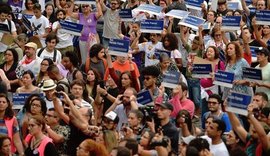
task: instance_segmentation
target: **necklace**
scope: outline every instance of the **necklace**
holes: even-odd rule
[[[30,146],[32,150],[38,148],[38,147],[40,144],[43,138],[43,137],[40,138],[36,140],[35,138],[32,142],[31,140],[31,145]]]

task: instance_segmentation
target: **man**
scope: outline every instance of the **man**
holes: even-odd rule
[[[222,101],[220,96],[217,94],[210,94],[208,100],[208,107],[209,111],[205,113],[204,114],[202,118],[202,128],[205,129],[205,122],[207,118],[211,115],[211,116],[215,116],[218,119],[222,120],[225,124],[226,125],[225,132],[229,132],[231,129],[231,125],[229,120],[228,115],[227,113],[222,111],[221,109],[221,105]]]
[[[94,101],[87,96],[89,95],[85,96],[84,95],[84,91],[86,90],[84,81],[82,80],[74,80],[70,85],[70,90],[72,95],[75,96],[76,100],[78,101],[77,106],[78,107],[85,107],[90,108],[93,113],[93,108],[91,104]]]
[[[155,49],[163,49],[163,47],[162,42],[159,42],[158,38],[158,34],[154,33],[150,33],[150,40],[149,42],[145,42],[140,44],[138,44],[138,41],[141,35],[142,34],[137,32],[136,36],[137,36],[132,43],[131,48],[133,49],[133,53],[135,54],[141,52],[145,52],[145,63],[144,67],[157,64],[160,61],[154,57],[155,55]]]
[[[65,126],[60,125],[60,119],[58,114],[55,110],[54,108],[49,108],[45,116],[45,120],[47,125],[46,127],[46,131],[49,137],[52,138],[52,139],[57,150],[59,155],[66,155],[67,153],[67,140],[69,140],[70,133],[70,129],[69,126],[65,125]]]
[[[40,70],[40,65],[42,61],[42,59],[36,56],[37,45],[35,43],[31,42],[30,42],[25,45],[25,55],[22,59],[18,64],[18,66],[16,70],[16,74],[18,78],[22,78],[21,77],[24,72],[24,71],[31,70],[35,76],[35,78],[38,74]]]
[[[162,129],[163,135],[169,137],[171,141],[172,152],[175,154],[179,153],[178,152],[178,146],[179,136],[179,132],[175,126],[175,125],[171,123],[170,118],[170,114],[171,114],[173,110],[173,106],[168,102],[164,102],[160,104],[156,104],[156,105],[158,108],[157,112],[157,116],[160,121],[160,125]],[[158,130],[155,131],[158,132]]]
[[[206,130],[208,137],[210,137],[212,139],[212,143],[210,145],[210,151],[213,155],[217,156],[229,156],[229,153],[225,144],[222,139],[222,135],[225,130],[226,126],[224,122],[223,121],[218,119],[214,119],[212,123],[208,126]]]
[[[58,38],[59,38],[59,42],[56,46],[57,49],[63,54],[68,51],[74,51],[73,42],[72,43],[73,37],[71,34],[64,32],[60,25],[59,21],[61,20],[65,20],[66,18],[66,12],[64,10],[60,9],[55,12],[58,21],[54,22],[52,26],[52,31],[56,33]]]
[[[119,121],[119,117],[117,115],[114,111],[111,111],[106,114],[104,116],[102,120],[102,124],[103,128],[107,130],[111,130],[116,131],[117,126]]]
[[[33,7],[34,15],[30,20],[33,32],[33,36],[37,37],[40,41],[42,45],[42,47],[44,47],[46,46],[45,41],[45,39],[49,32],[50,28],[49,21],[46,17],[42,15],[41,9],[41,5],[39,3],[35,3]]]
[[[175,118],[180,110],[184,110],[183,109],[188,111],[192,119],[194,115],[195,106],[193,102],[189,99],[187,97],[187,92],[188,88],[186,84],[184,82],[180,82],[180,84],[176,86],[173,90],[172,100],[171,98],[169,101],[172,105],[173,105],[174,109],[172,113],[171,112],[171,117]],[[156,99],[156,103],[160,103],[164,100],[160,99],[164,93],[164,87],[160,87],[163,89],[161,89],[162,91],[158,98]]]
[[[47,70],[48,74],[49,77],[57,83],[55,84],[62,86],[65,92],[68,93],[70,92],[70,88],[68,80],[63,76],[61,75],[59,70],[57,66],[56,65],[53,65],[49,66]]]
[[[47,108],[47,109],[54,108],[53,102],[52,100],[53,96],[52,93],[56,91],[56,88],[57,86],[52,79],[48,79],[44,81],[42,86],[41,89],[45,94],[45,100]]]
[[[252,100],[254,104],[255,104],[259,107],[260,111],[261,109],[268,106],[269,105],[268,102],[268,97],[266,93],[264,92],[256,92],[253,97],[253,100]]]
[[[56,50],[56,47],[55,49],[57,43],[59,42],[58,38],[55,33],[52,33],[48,34],[45,41],[46,43],[46,47],[44,48],[37,49],[37,56],[41,58],[42,59],[46,58],[50,58],[55,64],[57,64],[61,63],[62,57],[61,53],[59,52],[61,51]]]
[[[137,94],[136,90],[133,88],[127,88],[123,94],[124,95],[118,95],[115,101],[111,106],[105,113],[106,114],[110,112],[110,111],[114,111],[117,115],[119,118],[119,120],[117,128],[118,132],[121,129],[122,125],[128,123],[128,115],[130,110],[134,109],[138,109],[138,105],[137,100],[136,98]]]
[[[228,10],[227,5],[227,1],[225,0],[218,0],[218,3],[217,14],[221,16],[226,16]]]
[[[119,14],[119,9],[118,9],[120,5],[120,0],[111,0],[110,7],[109,9],[106,5],[105,5],[103,0],[100,1],[103,13],[104,20],[103,35],[103,42],[104,47],[108,47],[109,43],[109,40],[112,38],[119,38],[118,34],[119,32],[120,27],[119,24],[120,24],[119,19],[120,19]]]
[[[160,74],[160,70],[155,66],[148,66],[146,67],[142,70],[142,74],[144,78],[144,82],[143,80],[144,85],[144,89],[142,89],[142,91],[149,90],[149,91],[153,98],[154,101],[158,96],[161,90],[160,90],[156,84],[157,80],[157,78]],[[162,100],[167,100],[167,98],[168,98],[166,94],[162,94],[161,96],[165,99]]]

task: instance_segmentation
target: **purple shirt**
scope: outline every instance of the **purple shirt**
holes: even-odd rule
[[[8,6],[9,4],[12,9],[12,12],[17,13],[21,12],[22,10],[23,1],[20,1],[16,3],[15,4],[13,0],[8,0]]]
[[[90,15],[89,16],[85,18],[85,17],[81,12],[79,15],[79,23],[83,25],[83,31],[82,29],[80,40],[83,41],[87,41],[89,34],[90,33],[97,34],[96,29],[97,21],[97,17],[96,19],[95,13],[90,13]]]

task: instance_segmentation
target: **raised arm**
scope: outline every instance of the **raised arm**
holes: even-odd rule
[[[241,0],[242,7],[244,11],[245,11],[248,16],[250,15],[250,10],[247,6],[245,0]]]
[[[96,0],[96,3],[97,11],[95,15],[98,20],[103,14],[102,11],[101,3],[99,2],[104,0]]]

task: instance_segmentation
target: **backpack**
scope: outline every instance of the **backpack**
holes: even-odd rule
[[[8,25],[10,34],[12,33],[11,30],[11,21],[10,20],[6,20],[8,21]]]
[[[56,59],[57,51],[58,50],[54,49],[53,60],[53,62],[56,62]],[[39,58],[42,52],[43,52],[46,47],[42,48],[38,51],[37,57],[38,56]]]
[[[90,69],[90,65],[91,61],[89,56],[86,60],[85,65],[85,70],[84,68],[86,75],[87,73]],[[102,59],[104,67],[105,71],[106,70],[108,65],[105,59]],[[82,70],[83,70],[83,69],[82,68]]]

